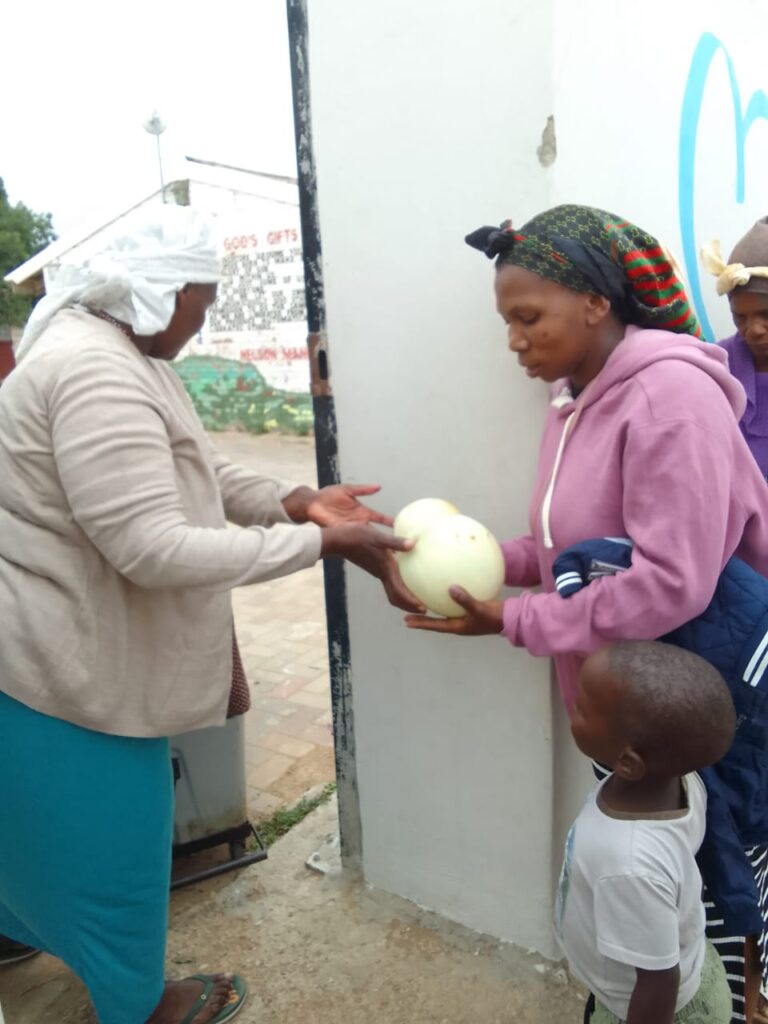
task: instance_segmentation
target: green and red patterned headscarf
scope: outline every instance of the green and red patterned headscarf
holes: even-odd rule
[[[496,266],[510,264],[522,267],[574,291],[598,293],[609,300],[615,313],[626,324],[700,336],[701,330],[671,256],[654,237],[631,223],[605,211],[578,205],[561,205],[536,216],[520,229],[515,229],[507,222],[499,228],[483,227],[466,236],[466,243],[498,261]]]

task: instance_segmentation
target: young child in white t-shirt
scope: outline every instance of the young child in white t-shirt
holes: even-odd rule
[[[736,717],[727,687],[717,671],[701,658],[674,646],[654,642],[628,642],[611,645],[591,656],[583,666],[571,722],[571,731],[581,752],[612,769],[612,773],[590,796],[568,835],[556,909],[556,931],[573,973],[595,995],[591,1024],[730,1024],[731,1000],[724,967],[714,948],[706,940],[701,878],[695,858],[705,830],[706,791],[695,771],[720,759],[732,743]]]

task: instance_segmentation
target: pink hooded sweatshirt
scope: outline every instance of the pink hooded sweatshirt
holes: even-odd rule
[[[530,534],[503,544],[508,586],[531,587],[543,584],[544,593],[526,592],[503,603],[504,636],[537,656],[554,656],[562,696],[568,710],[574,701],[578,671],[586,655],[610,641],[658,638],[701,613],[709,603],[724,565],[734,553],[762,574],[768,575],[768,487],[737,426],[745,407],[744,389],[728,372],[726,355],[719,347],[668,332],[630,327],[602,370],[574,402],[566,386],[552,402],[542,440],[537,479],[530,507]],[[571,544],[597,537],[627,537],[635,543],[629,571],[600,579],[566,600],[555,592],[551,566],[556,556]]]

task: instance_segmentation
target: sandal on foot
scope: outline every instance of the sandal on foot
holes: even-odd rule
[[[16,942],[5,937],[0,937],[0,967],[19,963],[35,956],[41,952],[40,950],[21,943]]]
[[[231,991],[229,1001],[222,1008],[207,1024],[222,1024],[233,1019],[242,1009],[246,1000],[248,992],[246,983],[240,975],[234,975],[230,980]],[[214,978],[210,975],[204,974],[196,974],[187,979],[202,982],[204,987],[202,992],[180,1024],[191,1024],[194,1019],[205,1007],[215,986]]]

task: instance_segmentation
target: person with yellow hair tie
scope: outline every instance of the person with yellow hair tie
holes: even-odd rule
[[[736,329],[735,334],[720,341],[719,345],[727,351],[731,371],[744,387],[747,397],[747,408],[740,421],[741,431],[764,476],[768,479],[768,216],[756,223],[736,245],[726,262],[721,258],[719,241],[709,242],[702,250],[702,260],[705,268],[717,278],[718,295],[727,295]]]

